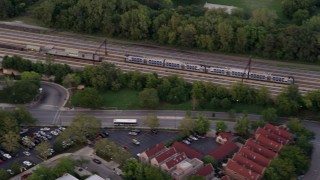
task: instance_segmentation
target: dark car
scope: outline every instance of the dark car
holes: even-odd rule
[[[21,178],[21,180],[27,179],[31,174],[32,176],[32,173],[26,173],[28,174],[24,174]]]
[[[93,163],[94,162],[98,164],[101,164],[101,161],[97,159],[93,159]]]
[[[135,132],[139,134],[139,133],[142,131],[138,129],[135,129],[131,130],[131,132]]]

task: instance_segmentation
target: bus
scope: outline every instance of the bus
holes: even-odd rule
[[[137,119],[114,119],[113,122],[114,126],[136,126],[137,124]]]

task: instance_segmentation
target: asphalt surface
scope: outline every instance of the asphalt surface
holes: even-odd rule
[[[148,114],[152,113],[156,115],[159,119],[160,127],[166,129],[174,129],[178,127],[181,121],[185,114],[185,111],[148,111],[144,110],[128,111],[118,110],[98,111],[94,111],[79,109],[66,109],[61,107],[67,96],[66,91],[61,88],[52,84],[47,86],[45,85],[42,86],[44,90],[44,95],[38,105],[31,107],[26,108],[31,112],[34,117],[38,119],[38,125],[62,125],[66,126],[70,124],[73,118],[77,114],[84,114],[94,116],[102,121],[102,127],[113,127],[112,119],[117,118],[134,118],[138,119],[138,127],[144,127],[143,120]],[[303,121],[305,126],[316,133],[315,140],[312,141],[314,145],[314,152],[312,155],[312,160],[310,169],[306,175],[304,179],[316,180],[320,180],[320,165],[319,161],[320,153],[320,123],[318,122]],[[215,119],[231,119],[230,115],[227,113],[215,112]],[[259,120],[261,116],[257,115],[249,115],[249,120]],[[233,130],[234,122],[226,121],[229,130]],[[208,117],[212,117],[213,112],[200,112]],[[211,127],[214,128],[216,123],[211,123]],[[199,112],[193,112],[194,117]],[[236,117],[241,115],[240,113]]]

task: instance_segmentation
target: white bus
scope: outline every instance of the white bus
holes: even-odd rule
[[[137,124],[137,119],[115,119],[113,120],[114,126],[136,126]]]

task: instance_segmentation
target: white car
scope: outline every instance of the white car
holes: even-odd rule
[[[30,152],[26,151],[24,151],[23,154],[27,156],[30,156],[32,154]]]
[[[139,133],[135,132],[130,131],[128,134],[130,135],[137,136],[138,134]]]
[[[12,158],[11,155],[6,153],[7,154],[4,154],[2,155],[8,159],[11,159]]]
[[[182,142],[188,145],[191,143],[187,140],[183,140]]]
[[[193,140],[198,140],[198,138],[197,138],[192,135],[190,135],[189,138],[191,138]]]
[[[49,131],[51,129],[47,127],[43,127],[45,128],[42,128],[39,130],[44,131]]]
[[[67,128],[61,127],[59,127],[60,132],[61,131],[63,131]]]
[[[47,134],[43,131],[39,131],[38,133],[44,136],[45,135]]]
[[[27,166],[32,166],[32,163],[28,161],[23,161],[23,164]]]
[[[49,132],[53,135],[58,136],[59,134],[55,131],[54,131]]]
[[[138,140],[134,139],[132,139],[132,142],[136,145],[140,145],[140,142]]]

